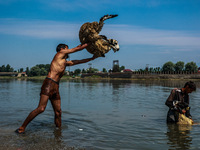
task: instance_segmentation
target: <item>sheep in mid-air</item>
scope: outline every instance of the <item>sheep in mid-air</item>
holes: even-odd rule
[[[104,54],[108,52],[109,52],[112,48],[114,52],[115,52],[119,50],[119,45],[117,40],[111,39],[106,39],[108,38],[104,35],[99,35],[100,31],[101,31],[104,24],[104,21],[111,18],[117,17],[119,15],[106,15],[102,17],[101,17],[99,22],[91,22],[93,23],[88,22],[83,24],[80,29],[79,33],[79,37],[81,44],[88,43],[90,43],[88,47],[86,47],[87,51],[95,55],[96,56],[101,57],[105,57],[105,55]]]

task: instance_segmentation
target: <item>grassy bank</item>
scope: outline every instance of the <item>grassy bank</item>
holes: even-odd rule
[[[61,79],[61,81],[66,80],[75,80],[73,79],[80,80],[100,80],[98,81],[103,80],[182,80],[189,81],[187,80],[196,81],[200,81],[200,79],[188,78],[142,78],[144,77],[136,78],[117,78],[103,77],[95,75],[94,76],[90,76],[82,78],[79,76],[74,77],[68,76],[63,76]],[[26,77],[20,77],[4,76],[0,76],[0,80],[7,79],[12,79],[29,80],[43,80],[47,77],[46,76],[42,76]]]

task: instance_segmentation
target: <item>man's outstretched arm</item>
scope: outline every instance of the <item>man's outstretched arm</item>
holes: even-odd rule
[[[84,63],[88,62],[97,58],[98,57],[94,56],[93,57],[85,59],[79,60],[75,60],[67,61],[66,67],[67,66],[71,66]]]
[[[78,51],[82,50],[88,46],[90,44],[85,43],[87,44],[79,45],[78,46],[71,49],[64,49],[60,52],[63,52],[67,54],[73,53]]]

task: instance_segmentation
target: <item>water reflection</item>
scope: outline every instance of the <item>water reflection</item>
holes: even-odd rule
[[[63,137],[62,133],[62,129],[60,128],[55,128],[53,133],[54,135],[54,141],[55,141],[53,145],[54,145],[54,148],[56,149],[60,148],[58,149],[63,149],[64,147]]]
[[[191,133],[190,133],[192,126],[186,125],[169,124],[166,126],[168,126],[168,130],[166,134],[168,138],[169,141],[168,144],[170,147],[170,149],[179,149],[184,150],[189,149],[191,148],[192,140]]]

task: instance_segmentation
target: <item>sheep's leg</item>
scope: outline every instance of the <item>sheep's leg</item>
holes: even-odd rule
[[[100,18],[100,23],[102,20],[102,22],[108,19],[113,18],[119,16],[117,15],[104,15],[104,16]]]
[[[100,33],[101,29],[102,30],[104,23],[105,20],[119,16],[117,15],[104,15],[104,16],[100,18],[99,22],[99,26],[97,30],[96,28],[97,33]]]
[[[102,39],[106,40],[108,43],[109,41],[105,35],[101,35],[99,36],[103,38]]]

